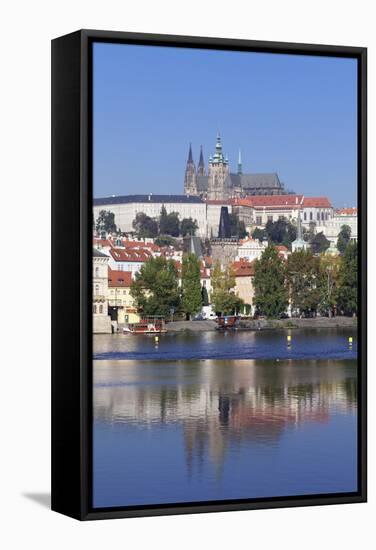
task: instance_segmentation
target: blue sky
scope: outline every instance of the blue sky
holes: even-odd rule
[[[327,195],[335,206],[356,206],[357,118],[356,61],[352,59],[218,51],[95,43],[94,51],[94,196],[142,193],[182,193],[185,167],[190,141],[197,166],[200,145],[203,145],[206,168],[209,155],[214,152],[216,133],[221,133],[224,152],[229,156],[231,171],[236,171],[238,148],[242,150],[243,172],[277,172],[285,187],[310,196]]]

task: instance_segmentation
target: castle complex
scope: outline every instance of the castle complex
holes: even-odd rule
[[[281,195],[285,193],[283,185],[280,181],[276,173],[243,174],[241,155],[239,150],[238,164],[236,173],[230,172],[229,162],[227,157],[223,153],[221,139],[219,133],[216,140],[215,153],[209,157],[208,170],[207,174],[205,167],[202,146],[197,171],[194,163],[191,145],[190,145],[184,180],[184,192],[186,196],[197,196],[209,200],[225,200],[236,197],[252,196],[257,195]]]

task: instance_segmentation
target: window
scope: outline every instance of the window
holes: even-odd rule
[[[101,305],[103,304],[99,305],[99,313],[102,314],[103,312],[103,305]]]
[[[324,212],[322,212],[321,215],[321,220],[324,220]]]
[[[95,294],[98,295],[99,293],[99,286],[97,283],[95,286]]]
[[[321,213],[317,212],[317,220],[320,221],[320,214]]]
[[[260,216],[256,216],[256,225],[261,225],[262,223],[262,217]]]
[[[272,215],[268,215],[267,217],[267,221],[269,221],[273,222],[273,216]]]
[[[95,277],[98,278],[99,276],[99,267],[96,267],[95,270]]]
[[[307,219],[307,214],[308,213],[304,212],[304,221],[308,220]]]
[[[314,220],[313,219],[313,214],[314,213],[310,212],[310,221]]]
[[[93,314],[96,314],[97,313],[97,309],[96,305],[93,305]]]

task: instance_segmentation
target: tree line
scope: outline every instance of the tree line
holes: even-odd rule
[[[295,316],[312,317],[318,314],[328,316],[339,315],[356,315],[358,290],[357,243],[349,241],[341,256],[314,255],[311,250],[299,250],[291,253],[286,262],[280,258],[274,246],[269,245],[263,253],[260,259],[255,262],[254,289],[254,304],[256,308],[256,313],[271,318],[277,318],[285,314],[290,304],[291,314]]]
[[[175,237],[191,235],[194,236],[198,228],[197,222],[190,217],[179,220],[179,214],[176,212],[167,213],[165,206],[162,206],[159,218],[157,219],[151,217],[142,212],[139,212],[132,224],[137,235],[141,238],[155,238],[159,236],[166,236]]]

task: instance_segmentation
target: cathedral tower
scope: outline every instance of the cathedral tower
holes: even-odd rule
[[[200,153],[199,163],[198,166],[197,175],[202,176],[206,176],[205,167],[204,162],[202,145],[201,144]]]
[[[191,144],[190,143],[188,158],[185,172],[184,185],[184,191],[185,195],[198,195],[197,189],[197,185],[196,170],[192,154]]]
[[[208,181],[208,185],[207,198],[210,200],[221,200],[229,198],[229,192],[225,184],[226,179],[229,173],[228,159],[223,156],[220,134],[217,134],[215,153],[209,160]]]

